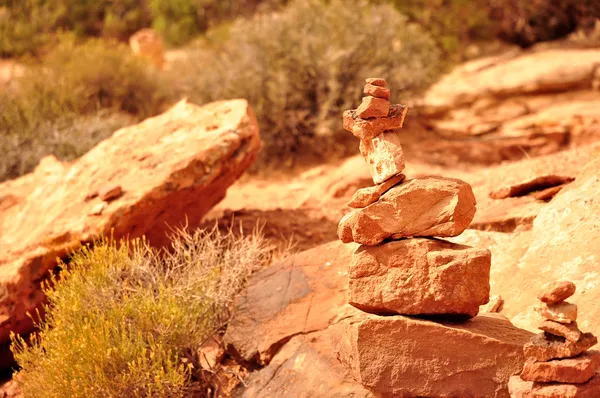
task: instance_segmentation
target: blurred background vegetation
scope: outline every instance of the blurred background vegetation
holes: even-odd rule
[[[253,171],[273,169],[342,156],[357,151],[347,134],[341,132],[340,113],[360,101],[362,79],[379,74],[388,78],[397,102],[415,101],[439,76],[460,61],[514,46],[528,47],[542,41],[558,39],[577,31],[580,43],[600,40],[600,2],[593,0],[171,0],[0,0],[0,57],[13,59],[26,66],[25,75],[0,91],[0,181],[30,172],[44,155],[53,154],[66,161],[78,157],[118,128],[158,113],[185,95],[199,104],[218,99],[247,98],[257,113],[265,146]],[[171,53],[178,53],[166,71],[160,71],[133,55],[126,42],[134,32],[150,26],[160,33]]]

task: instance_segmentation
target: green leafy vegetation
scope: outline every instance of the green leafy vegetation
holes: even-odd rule
[[[39,64],[31,65],[24,76],[11,88],[0,95],[0,152],[10,155],[0,157],[0,180],[15,177],[31,170],[43,155],[54,154],[62,159],[71,159],[81,155],[118,128],[135,120],[159,113],[167,97],[156,71],[142,60],[132,55],[127,45],[105,40],[93,39],[80,43],[70,37],[63,37],[59,45]],[[97,120],[104,115],[108,115],[106,120]]]
[[[372,76],[385,76],[393,90],[393,100],[399,101],[419,94],[436,79],[443,68],[440,52],[429,34],[415,24],[409,24],[406,18],[389,5],[374,6],[364,2],[333,0],[326,3],[316,0],[299,0],[291,3],[281,12],[238,21],[230,26],[224,43],[209,51],[199,50],[196,55],[173,66],[179,90],[197,104],[219,99],[247,98],[258,116],[262,136],[265,145],[258,166],[287,164],[312,158],[317,160],[345,154],[349,147],[340,143],[348,135],[343,133],[340,119],[342,111],[354,107],[360,100],[365,78]]]
[[[258,235],[243,237],[211,231],[200,230],[194,233],[180,231],[175,237],[170,251],[153,250],[142,240],[119,245],[107,239],[94,247],[83,247],[54,279],[43,286],[48,298],[45,320],[39,323],[39,330],[28,341],[13,335],[13,351],[20,367],[15,379],[26,397],[178,397],[184,396],[187,391],[206,384],[207,380],[199,365],[198,349],[205,340],[216,332],[228,321],[233,297],[243,286],[251,271],[264,265],[269,260],[269,251]]]

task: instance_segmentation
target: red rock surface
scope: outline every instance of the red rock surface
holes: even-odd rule
[[[540,324],[539,329],[548,333],[558,336],[563,337],[569,341],[576,343],[580,338],[582,333],[578,328],[577,322],[573,322],[568,324],[564,324],[548,320],[545,320]]]
[[[360,246],[352,257],[348,273],[349,283],[348,302],[363,311],[378,314],[428,315],[443,314],[465,315],[471,317],[477,315],[480,305],[487,303],[489,299],[489,285],[490,251],[483,249],[476,249],[447,242],[442,240],[418,238],[387,242],[376,246]]]
[[[146,235],[152,244],[160,245],[168,243],[167,233],[173,228],[187,223],[190,227],[196,226],[205,213],[223,198],[227,189],[253,162],[260,146],[258,124],[246,100],[213,103],[201,107],[182,101],[164,114],[118,131],[72,164],[63,164],[52,158],[44,159],[33,173],[0,185],[0,284],[5,293],[0,300],[0,342],[7,342],[10,331],[25,333],[32,331],[31,320],[25,315],[40,305],[43,299],[40,284],[57,264],[57,257],[63,257],[84,242],[90,242],[104,234],[111,234],[116,239]],[[90,195],[107,185],[122,186],[123,195],[112,200],[98,215],[88,215],[102,200],[98,197],[89,200]]]
[[[426,177],[406,181],[388,191],[375,203],[363,209],[355,210],[345,216],[340,222],[338,229],[338,235],[341,240],[346,243],[353,241],[365,245],[375,245],[390,237],[398,238],[402,237],[425,236],[447,237],[459,235],[468,227],[476,211],[476,203],[470,186],[465,182],[454,179],[439,177]]]
[[[361,140],[359,147],[361,153],[369,166],[374,184],[380,184],[401,173],[405,167],[404,153],[403,153],[399,136],[393,131],[386,131],[371,139]]]
[[[598,372],[589,382],[582,384],[546,383],[539,383],[522,380],[519,375],[511,377],[508,386],[512,398],[596,398],[600,396],[600,374]]]
[[[230,352],[244,361],[250,361],[261,365],[268,364],[281,345],[295,335],[325,329],[337,318],[343,317],[345,313],[353,313],[357,311],[346,303],[347,268],[352,252],[356,249],[357,245],[344,245],[336,241],[289,257],[278,262],[252,276],[247,289],[236,301],[235,315],[229,325],[224,338]]]
[[[391,105],[387,117],[383,117],[368,119],[363,119],[359,117],[354,110],[345,111],[343,115],[343,128],[346,130],[351,131],[353,135],[360,139],[372,139],[384,131],[398,129],[402,127],[407,111],[406,107],[402,105]]]
[[[559,359],[546,362],[539,362],[534,359],[527,360],[520,375],[522,380],[529,381],[547,383],[551,382],[570,383],[574,383],[578,384],[588,382],[595,374],[596,370],[595,361],[584,353],[578,357],[565,359]]]
[[[356,110],[356,115],[360,118],[364,119],[375,118],[387,117],[389,113],[390,109],[390,102],[385,99],[368,96],[362,99],[362,102]]]
[[[384,87],[378,86],[371,84],[367,84],[364,88],[364,94],[383,99],[387,101],[389,101],[391,93],[390,90]]]
[[[596,344],[598,340],[592,333],[584,333],[577,342],[572,342],[557,336],[542,333],[533,337],[530,342],[526,343],[524,347],[524,353],[527,358],[533,358],[540,362],[548,361],[552,359],[558,359],[574,357],[588,350]]]
[[[556,304],[549,304],[541,303],[536,305],[534,309],[540,316],[546,319],[561,323],[568,324],[577,320],[577,306],[574,304],[566,302],[561,302]]]
[[[400,174],[393,177],[378,185],[357,190],[348,204],[349,207],[356,208],[363,208],[377,201],[380,197],[383,194],[394,186],[399,184],[405,180],[406,176]]]
[[[576,285],[572,282],[563,280],[561,281],[552,282],[543,287],[541,293],[537,296],[539,300],[545,303],[550,304],[554,304],[559,303],[567,299],[573,295],[576,290]]]
[[[348,367],[356,380],[378,396],[383,397],[415,397],[419,396],[440,397],[509,397],[507,385],[510,376],[520,371],[524,360],[522,347],[531,334],[513,326],[506,318],[496,314],[485,314],[461,323],[435,322],[401,316],[382,317],[375,315],[365,315],[344,320],[330,328],[332,343],[340,361]]]

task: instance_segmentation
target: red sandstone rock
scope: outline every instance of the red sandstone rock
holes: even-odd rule
[[[534,359],[527,360],[521,373],[521,379],[527,381],[542,382],[546,383],[550,382],[571,383],[585,383],[593,377],[596,371],[595,362],[585,353],[577,357],[573,358],[552,360],[547,362],[539,362]]]
[[[361,140],[359,148],[361,153],[370,167],[370,171],[375,184],[380,184],[401,173],[404,169],[405,165],[404,156],[400,142],[399,136],[393,131],[387,131],[382,133],[373,139]]]
[[[98,196],[99,196],[101,200],[106,202],[111,201],[121,196],[123,193],[121,186],[117,185],[109,185],[102,188],[98,191]]]
[[[569,298],[575,293],[576,289],[576,285],[572,282],[564,280],[550,283],[544,286],[542,292],[537,296],[539,300],[545,303],[550,304],[554,304],[559,303]]]
[[[349,110],[344,112],[343,117],[343,128],[348,131],[352,132],[353,135],[362,140],[371,139],[385,131],[397,129],[402,127],[407,111],[406,107],[402,105],[391,105],[387,117],[364,119],[358,117],[355,110]]]
[[[363,208],[375,202],[379,199],[381,195],[388,191],[392,187],[401,183],[405,179],[405,175],[401,174],[393,177],[378,185],[366,188],[359,189],[353,196],[351,200],[348,204],[349,207],[356,208]]]
[[[384,99],[369,96],[363,98],[360,106],[356,110],[356,115],[360,118],[364,119],[385,117],[388,116],[390,109],[390,102]]]
[[[379,397],[473,397],[508,398],[507,382],[510,376],[520,371],[524,360],[522,345],[532,336],[529,332],[516,328],[504,317],[498,314],[480,315],[465,322],[436,322],[401,316],[365,315],[359,317],[346,319],[331,327],[331,341],[340,360],[351,372],[356,380]]]
[[[402,237],[429,236],[445,237],[456,236],[460,234],[466,229],[473,218],[476,208],[475,200],[470,185],[460,180],[440,177],[425,177],[406,181],[400,185],[394,187],[381,196],[379,200],[366,208],[355,210],[343,217],[338,228],[338,236],[344,243],[355,242],[366,245],[376,245],[393,236],[395,240]]]
[[[538,328],[541,330],[556,336],[564,337],[566,339],[574,343],[575,343],[580,339],[582,332],[578,328],[577,322],[573,322],[568,324],[564,324],[549,320],[545,320]]]
[[[481,306],[480,308],[480,312],[485,313],[499,313],[502,309],[504,302],[503,298],[499,295],[495,295],[490,297],[490,299],[488,303]]]
[[[582,334],[581,339],[574,343],[563,338],[547,334],[542,333],[533,337],[524,347],[524,353],[527,358],[533,358],[541,362],[548,361],[552,359],[558,359],[574,357],[589,349],[597,343],[597,339],[593,334],[589,333]]]
[[[534,309],[539,315],[546,319],[561,323],[567,324],[573,322],[577,320],[577,306],[574,304],[566,302],[562,302],[555,304],[549,304],[541,303],[536,305]]]
[[[466,315],[470,317],[477,315],[479,306],[489,301],[489,278],[491,255],[488,250],[453,244],[442,240],[417,238],[386,242],[376,246],[360,246],[353,256],[348,272],[349,284],[348,300],[350,304],[366,312],[378,314],[432,315],[443,314]]]
[[[370,84],[366,84],[364,88],[364,94],[383,99],[387,101],[389,101],[391,95],[391,91],[387,88],[374,85]]]
[[[596,398],[600,397],[600,374],[596,373],[594,377],[586,383],[580,384],[546,383],[540,383],[522,380],[519,376],[511,376],[508,386],[512,398]]]
[[[380,87],[386,87],[387,85],[387,83],[385,79],[381,78],[367,78],[366,81],[367,84],[369,84]]]
[[[256,158],[260,145],[259,128],[255,117],[246,100],[215,102],[201,107],[182,101],[163,114],[116,132],[73,163],[64,164],[47,157],[31,174],[0,184],[0,198],[4,198],[0,210],[0,284],[4,293],[0,299],[0,343],[9,342],[9,332],[28,333],[34,328],[26,312],[34,313],[44,299],[40,284],[57,265],[57,257],[64,258],[83,243],[92,241],[102,235],[112,235],[116,240],[126,237],[134,238],[146,235],[153,245],[161,246],[170,242],[167,235],[173,228],[187,224],[193,229],[208,211],[225,196],[227,188],[240,177]],[[86,196],[106,185],[120,185],[127,194],[109,203],[104,202],[98,197],[86,200]],[[100,214],[89,215],[100,203],[107,204]]]

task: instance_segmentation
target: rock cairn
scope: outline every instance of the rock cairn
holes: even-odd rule
[[[344,243],[355,242],[361,245],[354,254],[349,269],[349,303],[366,312],[378,314],[433,315],[446,314],[473,317],[478,313],[480,305],[489,301],[489,278],[491,255],[488,250],[454,244],[434,237],[452,237],[461,234],[473,219],[476,209],[476,201],[470,185],[457,179],[438,177],[428,177],[406,180],[403,173],[405,165],[403,152],[395,129],[401,128],[407,111],[406,106],[390,104],[390,90],[386,88],[386,80],[379,78],[367,79],[364,91],[366,95],[357,109],[343,112],[344,128],[360,139],[360,151],[369,165],[375,186],[357,190],[348,205],[354,209],[339,222],[338,236]]]
[[[360,139],[360,150],[370,168],[375,185],[357,191],[348,205],[354,209],[340,221],[337,234],[344,243],[355,242],[361,244],[352,255],[348,271],[348,302],[359,310],[353,315],[329,327],[332,345],[337,357],[354,379],[378,397],[481,397],[508,398],[508,379],[520,370],[524,361],[523,346],[532,334],[514,327],[506,318],[496,314],[477,315],[481,306],[489,301],[491,255],[489,250],[455,244],[438,238],[457,236],[465,230],[474,217],[476,202],[470,185],[460,180],[434,176],[408,179],[402,174],[405,167],[403,152],[395,129],[402,127],[407,107],[389,104],[390,93],[383,79],[368,79],[364,91],[366,95],[358,109],[344,112],[344,127]]]
[[[534,309],[543,319],[538,328],[544,332],[534,336],[524,347],[526,362],[520,375],[514,376],[510,379],[509,386],[511,397],[516,398],[542,397],[546,398],[600,397],[600,352],[588,350],[597,343],[597,338],[593,334],[580,331],[577,324],[577,305],[564,301],[575,293],[576,285],[569,281],[557,281],[545,286],[538,296],[540,302]]]

